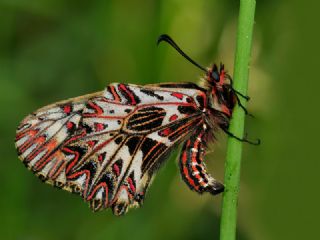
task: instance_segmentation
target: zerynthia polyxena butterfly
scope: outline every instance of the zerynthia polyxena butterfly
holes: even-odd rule
[[[139,86],[139,85],[115,83],[108,85],[104,91],[78,97],[55,103],[40,109],[26,117],[17,129],[15,142],[19,157],[27,167],[38,177],[45,182],[68,191],[79,194],[89,205],[95,211],[111,207],[115,215],[121,215],[127,212],[128,208],[141,205],[143,201],[147,190],[155,174],[172,149],[178,144],[183,143],[179,161],[179,165],[182,178],[189,187],[200,194],[206,192],[217,194],[224,190],[224,186],[208,174],[203,160],[207,144],[215,139],[214,135],[218,129],[222,129],[225,133],[242,141],[249,141],[238,138],[228,131],[229,121],[232,115],[233,109],[236,103],[245,110],[238,98],[248,98],[232,88],[232,79],[226,72],[222,64],[218,67],[214,65],[208,69],[203,68],[184,53],[168,35],[160,35],[158,42],[164,41],[170,44],[185,58],[205,72],[206,87],[201,87],[193,83],[168,83]]]

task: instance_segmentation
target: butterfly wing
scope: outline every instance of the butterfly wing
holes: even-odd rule
[[[124,214],[129,207],[140,205],[154,174],[174,145],[180,142],[193,132],[202,122],[202,115],[192,97],[198,90],[189,89],[188,94],[184,94],[182,89],[161,88],[153,86],[145,87],[133,85],[111,84],[102,92],[57,103],[41,109],[24,119],[18,129],[16,137],[16,146],[20,157],[27,167],[43,180],[49,183],[69,191],[77,193],[85,200],[89,202],[92,209],[96,210],[111,207],[116,215]]]
[[[67,161],[61,152],[62,147],[71,136],[73,136],[78,129],[82,118],[82,113],[85,108],[86,102],[102,93],[96,93],[98,94],[88,95],[78,98],[71,99],[53,104],[46,107],[42,108],[26,117],[21,123],[17,129],[15,142],[19,157],[23,160],[27,167],[35,171],[40,178],[51,178],[55,179],[55,172],[53,169],[63,169]],[[44,165],[47,168],[39,171]],[[52,171],[48,171],[49,167]]]

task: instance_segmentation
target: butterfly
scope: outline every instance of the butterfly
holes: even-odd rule
[[[236,103],[246,111],[238,97],[248,98],[235,90],[232,86],[232,80],[221,63],[219,67],[215,64],[209,69],[202,67],[185,54],[169,36],[164,34],[159,37],[158,42],[167,42],[179,52],[182,56],[205,72],[205,87],[201,87],[194,83],[173,83],[151,84],[142,86],[131,84],[113,83],[107,86],[104,91],[69,99],[41,108],[28,116],[23,120],[17,129],[15,143],[19,157],[26,166],[30,170],[43,181],[57,187],[80,195],[89,205],[93,211],[111,208],[115,215],[124,215],[129,208],[141,206],[147,191],[157,171],[175,146],[182,144],[179,162],[179,167],[183,181],[193,190],[201,194],[207,192],[214,195],[224,191],[224,185],[211,176],[207,171],[204,161],[207,146],[210,141],[214,141],[216,132],[220,129],[229,135],[241,141],[250,141],[238,138],[228,131],[229,122]]]

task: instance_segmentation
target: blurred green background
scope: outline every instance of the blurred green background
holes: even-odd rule
[[[18,161],[14,146],[15,128],[26,115],[38,108],[56,101],[101,90],[110,82],[120,82],[140,84],[164,82],[198,81],[201,73],[165,44],[156,48],[158,34],[167,33],[173,37],[189,55],[203,65],[223,61],[232,74],[238,7],[238,1],[176,0],[99,1],[53,0],[40,1],[0,0],[0,148],[1,158],[0,239],[212,239],[218,239],[221,208],[221,195],[214,198],[208,195],[200,196],[190,191],[180,178],[176,161],[178,150],[174,152],[156,178],[141,209],[132,210],[124,217],[115,217],[109,210],[93,214],[79,197],[43,184]],[[318,15],[319,3],[269,0],[257,2],[249,94],[252,98],[247,108],[257,117],[247,119],[247,131],[252,138],[260,137],[264,143],[258,147],[245,145],[242,167],[241,187],[238,222],[238,239],[319,239],[319,175],[320,167],[317,146],[319,130],[319,57],[319,20]],[[212,152],[206,156],[208,168],[219,179],[223,179],[226,137],[221,134],[219,143],[211,147]]]

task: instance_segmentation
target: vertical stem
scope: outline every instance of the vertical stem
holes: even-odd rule
[[[237,208],[240,179],[240,167],[242,151],[242,143],[235,139],[229,137],[225,170],[225,178],[224,180],[226,189],[223,198],[222,213],[220,229],[220,240],[234,240],[236,236]],[[234,71],[234,88],[246,96],[247,93],[250,56],[251,50],[255,8],[255,0],[240,0],[240,5],[238,25]],[[245,113],[242,109],[236,106],[234,110],[229,130],[233,134],[242,138],[244,130]],[[245,101],[241,102],[245,105]]]

